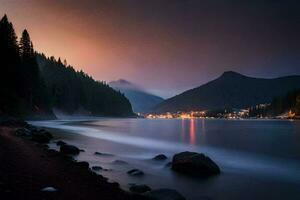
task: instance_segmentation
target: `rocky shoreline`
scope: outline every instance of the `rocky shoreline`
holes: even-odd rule
[[[28,171],[23,175],[17,175],[22,167],[15,164],[22,163],[22,160],[15,159],[15,155],[10,152],[0,154],[2,160],[8,160],[15,165],[15,168],[9,169],[5,167],[6,163],[2,166],[5,169],[0,171],[0,194],[8,199],[14,199],[18,197],[24,199],[24,194],[31,199],[67,199],[95,199],[104,196],[102,199],[125,199],[182,200],[186,199],[175,190],[169,189],[160,189],[152,190],[148,185],[130,185],[129,192],[121,190],[117,182],[112,183],[108,182],[108,179],[96,173],[104,169],[100,166],[90,166],[88,162],[74,160],[72,155],[77,155],[84,151],[63,141],[56,141],[56,145],[59,147],[59,151],[49,149],[48,144],[53,138],[52,134],[46,130],[32,126],[23,121],[10,119],[5,121],[0,121],[0,136],[16,144],[0,144],[0,150],[6,145],[10,145],[10,148],[21,143],[28,149],[27,156],[35,158],[33,159],[28,159],[27,162],[29,169],[34,168],[38,171],[44,171],[43,175],[34,171]],[[221,169],[209,158],[202,154],[191,152],[183,152],[175,155],[167,167],[175,172],[187,175],[206,177],[219,174]],[[20,181],[23,188],[15,188],[15,183],[7,183],[5,182],[18,181],[25,178],[23,176],[35,177],[42,176],[44,180],[43,183],[37,184],[42,181],[32,179],[28,179]],[[130,176],[144,176],[144,172],[139,169],[133,169],[126,172]],[[160,161],[168,158],[163,154],[160,154],[151,159],[155,161]],[[21,147],[20,157],[27,159]],[[103,153],[95,152],[95,156],[107,155]],[[31,185],[41,185],[33,191]],[[71,183],[75,190],[67,190]],[[47,180],[48,174],[52,174],[51,181]],[[12,185],[9,190],[2,186]],[[45,163],[41,166],[39,165],[35,166],[35,163]],[[77,181],[72,181],[75,175]],[[6,175],[8,170],[10,175]],[[68,180],[69,184],[64,181]],[[2,181],[6,179],[10,181]],[[55,179],[54,183],[52,179]],[[88,189],[86,185],[89,185]]]

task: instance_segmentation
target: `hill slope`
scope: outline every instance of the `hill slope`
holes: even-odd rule
[[[201,86],[187,91],[166,100],[157,106],[154,111],[158,112],[177,111],[206,110],[228,108],[243,108],[261,103],[267,103],[271,102],[273,97],[283,95],[292,90],[300,88],[300,76],[290,76],[271,79],[254,78],[245,76],[235,72],[229,71],[223,73],[220,77]]]
[[[52,107],[60,110],[68,114],[73,114],[81,110],[86,114],[92,115],[111,116],[126,116],[133,115],[131,104],[125,96],[119,92],[116,91],[104,82],[95,81],[93,78],[81,71],[79,72],[72,67],[62,63],[59,58],[58,62],[52,57],[47,59],[44,55],[38,54],[37,58],[41,73],[41,74],[44,79],[52,101]]]
[[[164,99],[155,95],[148,93],[142,89],[135,85],[125,80],[121,79],[119,80],[110,82],[109,85],[115,89],[118,90],[123,93],[128,98],[132,105],[134,113],[135,112],[137,112],[144,113],[149,111],[164,100]]]

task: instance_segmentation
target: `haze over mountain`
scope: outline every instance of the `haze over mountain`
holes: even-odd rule
[[[223,73],[220,77],[201,86],[184,92],[166,100],[158,105],[154,110],[157,112],[180,111],[203,110],[208,110],[228,108],[244,108],[262,103],[270,103],[273,97],[284,95],[288,92],[300,88],[300,76],[289,76],[271,79],[258,78],[248,77],[232,71],[228,71]]]
[[[149,111],[164,100],[164,99],[160,97],[153,94],[151,94],[147,92],[140,87],[128,81],[123,79],[118,79],[120,80],[110,82],[109,85],[115,89],[118,90],[123,93],[128,98],[131,103],[134,112],[137,112],[144,113]]]

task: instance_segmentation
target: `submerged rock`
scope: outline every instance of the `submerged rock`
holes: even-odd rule
[[[41,191],[44,192],[56,192],[59,190],[53,187],[44,187],[46,188],[42,188]]]
[[[167,156],[163,154],[160,154],[151,159],[155,160],[160,161],[168,159],[167,158]]]
[[[64,154],[77,155],[80,153],[80,149],[75,146],[71,145],[63,145],[61,146],[60,147],[60,152]]]
[[[131,170],[130,170],[126,173],[133,176],[143,176],[144,174],[144,172],[138,169],[133,169]]]
[[[106,153],[96,152],[93,154],[100,156],[113,156],[113,154]]]
[[[134,185],[130,186],[129,190],[132,192],[137,193],[144,193],[152,190],[151,189],[149,186],[143,184],[141,185]]]
[[[129,164],[125,161],[121,160],[115,160],[111,163],[116,164],[125,165]]]
[[[92,170],[97,171],[104,169],[100,166],[94,166],[93,165]]]
[[[170,168],[172,166],[172,162],[168,162],[165,166],[165,167]]]
[[[145,193],[145,196],[152,200],[185,200],[185,199],[180,193],[175,190],[171,189],[156,189],[158,190],[153,190],[149,192]]]
[[[66,142],[60,140],[56,142],[56,145],[59,146],[66,145]]]
[[[208,157],[203,154],[201,154],[194,152],[180,152],[182,153],[175,154],[172,161],[172,169],[177,172],[189,175],[204,177],[215,175],[220,173],[220,169],[217,164]]]

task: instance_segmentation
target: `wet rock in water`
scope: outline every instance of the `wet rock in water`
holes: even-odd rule
[[[48,143],[53,137],[49,132],[43,129],[39,130],[31,131],[32,137],[31,139],[36,142],[41,143]]]
[[[88,169],[89,167],[89,163],[84,161],[79,161],[81,162],[76,162],[76,165],[83,168]]]
[[[99,171],[103,169],[101,166],[94,166],[93,165],[92,170],[97,171]]]
[[[172,169],[177,172],[189,175],[201,177],[207,177],[213,175],[219,174],[220,173],[220,169],[217,164],[208,157],[203,154],[201,154],[194,152],[180,152],[182,153],[175,154],[172,161]]]
[[[28,124],[24,127],[27,129],[31,131],[36,131],[37,129],[38,128],[32,125]]]
[[[158,190],[153,190],[146,193],[145,192],[145,196],[152,200],[185,200],[185,199],[180,193],[175,190],[171,189],[156,189]]]
[[[168,159],[167,158],[167,156],[163,154],[160,154],[151,159],[155,160],[160,161]]]
[[[141,185],[137,185],[133,184],[135,185],[130,186],[129,190],[132,192],[137,193],[144,193],[152,190],[151,189],[149,186],[143,184]]]
[[[168,162],[165,166],[165,167],[169,167],[168,168],[172,166],[172,162]]]
[[[70,145],[63,145],[61,146],[60,147],[60,152],[64,154],[77,155],[80,153],[79,147],[78,149],[76,146]]]
[[[63,141],[60,140],[56,142],[56,145],[59,146],[65,145],[67,144]]]
[[[56,192],[59,190],[53,187],[44,187],[46,188],[42,188],[41,191],[44,192]]]
[[[138,169],[133,169],[131,170],[130,170],[126,173],[133,176],[143,176],[144,174],[144,172]]]
[[[21,129],[17,129],[15,132],[15,135],[21,137],[31,137],[31,131],[29,129],[25,128],[19,128]]]
[[[106,153],[96,152],[93,154],[100,156],[114,156],[112,154]]]
[[[129,164],[125,161],[121,160],[115,160],[111,163],[115,164],[119,164],[123,165],[124,164]]]
[[[148,192],[144,195],[146,196],[153,200],[185,200],[185,199],[180,193],[175,190],[171,189],[156,189],[158,190],[153,190],[149,192]]]

